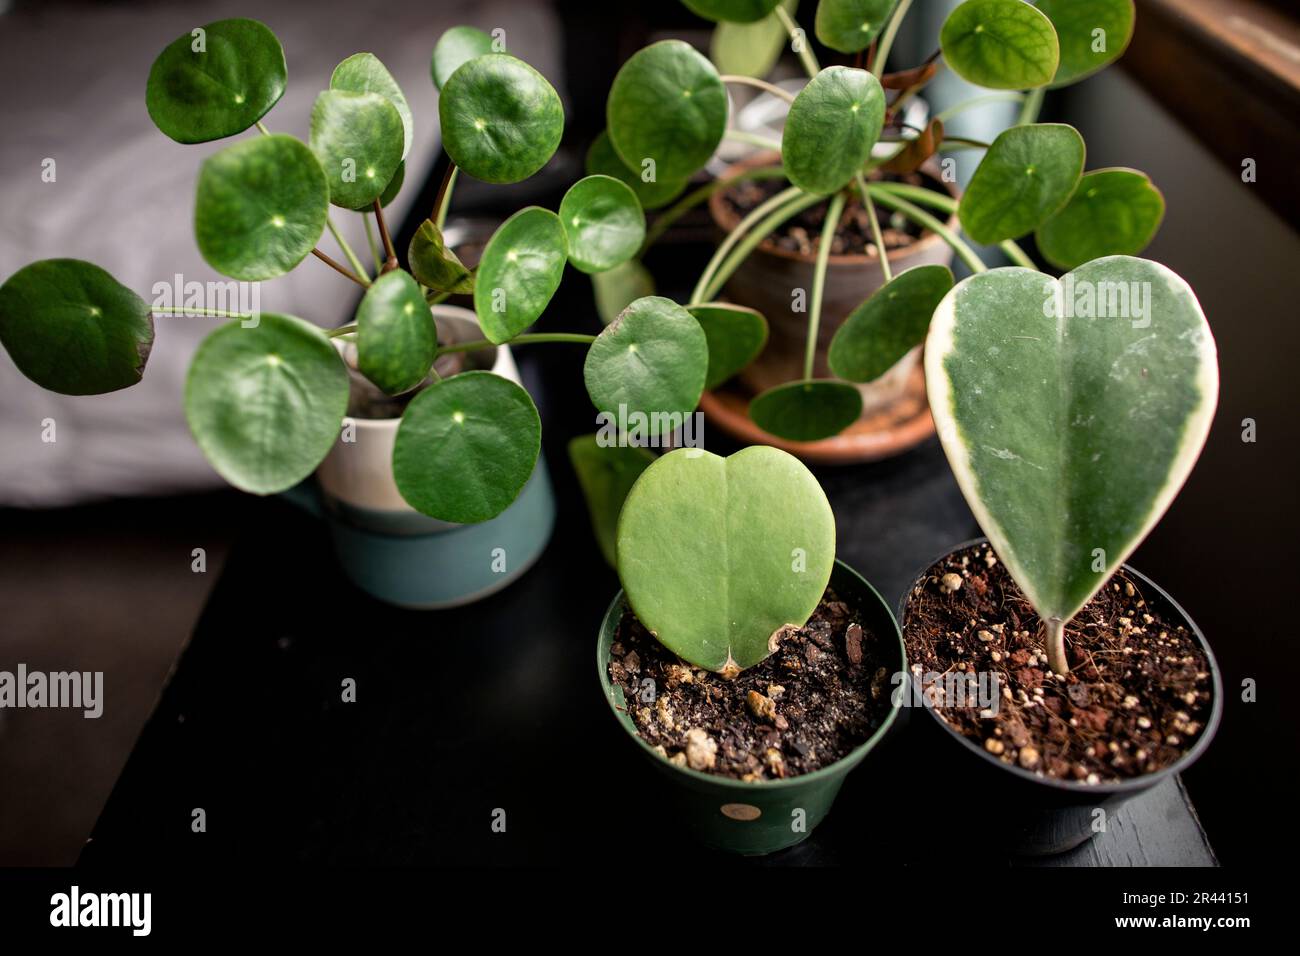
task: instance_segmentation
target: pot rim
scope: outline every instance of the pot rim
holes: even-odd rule
[[[895,724],[902,706],[891,688],[889,712],[877,730],[865,741],[831,764],[809,773],[776,780],[744,781],[674,765],[659,755],[643,738],[620,719],[614,701],[614,688],[608,677],[608,655],[602,655],[598,632],[596,663],[603,697],[619,727],[641,747],[645,754],[672,772],[683,774],[689,779],[733,790],[740,794],[751,793],[758,789],[773,791],[793,789],[828,778],[857,764],[879,743]],[[887,601],[869,581],[841,559],[835,558],[835,565],[854,577],[876,598],[893,625],[901,661],[906,668],[906,651],[900,625]],[[624,591],[619,588],[602,619],[602,632],[607,621],[625,605]]]
[[[781,153],[773,151],[761,151],[750,155],[728,166],[718,179],[725,179],[754,166],[771,165],[774,160],[780,162]],[[927,232],[916,242],[886,254],[890,264],[900,262],[921,250],[943,241],[939,235],[933,232]],[[739,224],[739,218],[729,224],[724,219],[725,208],[722,204],[724,189],[716,189],[709,197],[707,205],[714,224],[726,233]],[[816,255],[790,251],[779,247],[769,247],[766,238],[754,251],[812,265],[816,261]],[[878,261],[864,253],[833,254],[829,255],[829,263],[836,265],[865,265]],[[946,224],[955,231],[959,228],[958,214],[955,210],[949,217]],[[954,200],[960,198],[954,184],[945,183],[949,194]]]
[[[1223,706],[1223,691],[1221,671],[1209,643],[1196,623],[1172,597],[1151,579],[1124,562],[1119,569],[1138,579],[1142,584],[1156,593],[1183,621],[1197,641],[1208,661],[1213,691],[1211,710],[1204,729],[1193,746],[1170,765],[1155,772],[1117,782],[1092,785],[1072,780],[1062,780],[1041,775],[1002,761],[940,719],[930,706],[922,706],[928,717],[970,752],[987,763],[1031,783],[1054,789],[1081,794],[1095,793],[1104,795],[1137,793],[1151,788],[1173,775],[1182,772],[1198,760],[1213,739],[1221,722]],[[925,565],[912,579],[899,599],[896,616],[901,633],[910,596],[918,585],[941,560],[957,552],[989,542],[987,537],[981,536],[960,543],[939,554]],[[906,679],[916,694],[921,690],[908,661],[905,665]],[[904,654],[906,659],[907,650],[904,638]]]

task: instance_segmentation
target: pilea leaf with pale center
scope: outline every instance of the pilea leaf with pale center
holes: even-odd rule
[[[1160,226],[1165,208],[1163,196],[1146,175],[1136,170],[1122,169],[1102,169],[1085,174],[1067,204],[1038,228],[1035,237],[1038,249],[1048,261],[1059,268],[1070,269],[1096,258],[1111,255],[1136,255],[1146,248]]]
[[[849,183],[868,158],[882,131],[885,108],[884,92],[875,76],[865,70],[833,65],[822,70],[800,92],[791,105],[782,136],[782,157],[791,183],[810,193],[829,194]]]
[[[683,4],[693,12],[702,17],[717,22],[731,22],[746,23],[760,20],[771,12],[778,4],[778,0],[682,0]]]
[[[708,347],[708,367],[704,388],[709,389],[717,388],[750,363],[762,350],[768,338],[768,325],[763,315],[754,309],[729,303],[705,303],[687,308],[704,330]]]
[[[639,249],[645,237],[645,218],[640,204],[631,188],[612,176],[595,175],[584,177],[568,189],[559,207],[559,216],[567,237],[569,262],[585,274],[602,272],[628,261]]]
[[[680,426],[697,405],[703,390],[708,361],[707,338],[696,319],[679,305],[664,297],[648,296],[632,302],[591,344],[584,365],[584,381],[594,407],[621,422],[630,415],[644,416],[644,422],[634,423],[645,436],[667,434]]]
[[[568,445],[569,456],[585,498],[594,533],[602,555],[611,566],[616,566],[616,532],[618,518],[625,498],[638,477],[656,458],[645,448],[622,444],[603,444],[596,434],[576,436]]]
[[[639,170],[633,170],[626,166],[613,148],[606,131],[602,131],[589,147],[585,160],[585,170],[587,174],[611,176],[623,182],[633,190],[644,209],[655,209],[667,204],[683,192],[687,184],[687,179],[668,180],[657,178],[646,181]]]
[[[1097,72],[1120,57],[1128,46],[1134,32],[1135,12],[1133,0],[1038,0],[1036,7],[1051,20],[1059,39],[1060,63],[1050,86],[1054,88],[1075,83]]]
[[[804,625],[823,597],[835,558],[835,520],[816,477],[794,456],[767,446],[750,446],[725,459],[698,449],[679,449],[663,456],[643,472],[624,502],[617,530],[618,572],[629,604],[640,621],[664,646],[692,664],[731,677],[765,659],[775,648],[785,627]]]
[[[1048,16],[1022,0],[967,0],[949,14],[941,29],[940,42],[945,61],[962,78],[985,88],[1008,90],[1031,89],[1044,86],[1052,82],[1058,68],[1060,52],[1056,33]]]
[[[924,340],[932,314],[939,303],[953,286],[953,276],[947,267],[940,265],[924,265],[912,268],[896,276],[857,307],[834,334],[828,353],[828,363],[835,375],[852,382],[869,382],[882,375]]]
[[[491,237],[482,254],[474,282],[474,307],[485,336],[494,343],[502,343],[523,331],[541,316],[562,280],[567,253],[567,241],[564,229],[556,213],[534,206],[520,210],[504,222]]]
[[[74,258],[36,261],[15,272],[0,288],[0,341],[22,373],[43,388],[70,395],[99,394],[127,387],[139,382],[153,342],[154,329],[149,305],[100,267]]]
[[[1057,280],[1022,268],[997,269],[963,280],[947,295],[935,314],[924,350],[927,385],[938,433],[962,492],[1001,560],[1043,619],[1068,620],[1092,597],[1161,517],[1186,478],[1208,434],[1219,391],[1216,352],[1210,329],[1191,288],[1167,267],[1145,260],[1118,255],[1092,261]]]
[[[820,0],[817,6],[814,24],[816,36],[824,45],[841,53],[852,54],[865,49],[875,40],[883,29],[897,0]]]
[[[379,59],[370,53],[358,53],[342,61],[334,70],[330,80],[330,88],[360,93],[375,93],[383,96],[390,101],[401,117],[404,134],[403,159],[408,155],[413,140],[414,126],[413,116],[408,103],[397,82]]]
[[[528,393],[516,383],[488,371],[470,371],[436,383],[419,392],[405,410],[394,443],[393,468],[398,490],[410,505],[428,516],[455,523],[477,523],[496,517],[515,500],[535,468],[540,448],[540,418]]]
[[[603,324],[608,325],[635,300],[655,294],[655,285],[653,277],[640,261],[635,258],[604,272],[596,273],[591,276],[597,313]]]
[[[431,60],[431,75],[436,89],[441,90],[454,72],[463,64],[482,55],[503,51],[494,49],[492,36],[480,29],[470,26],[457,26],[446,30],[435,45]]]
[[[1080,181],[1085,159],[1085,142],[1074,128],[1063,124],[1033,124],[1007,129],[996,138],[975,172],[959,206],[960,221],[967,234],[977,242],[987,244],[1020,237],[1034,230],[1064,206]]]
[[[747,23],[723,21],[714,28],[710,41],[710,58],[720,73],[763,78],[773,69],[788,41],[787,30],[774,10],[759,20]],[[784,8],[787,14],[794,15],[798,0],[783,0],[777,5]]]
[[[368,288],[356,313],[357,334],[356,339],[358,369],[372,382],[387,394],[396,395],[415,387],[426,378],[437,354],[437,341],[435,321],[416,281],[406,272],[399,269],[383,275]]]
[[[506,184],[524,180],[545,166],[557,149],[564,129],[564,113],[560,98],[549,82],[528,64],[508,54],[485,54],[462,65],[447,80],[438,99],[443,145],[451,159],[469,175],[489,183]]]
[[[187,144],[206,142],[237,134],[253,126],[274,106],[284,92],[287,73],[283,50],[276,36],[262,23],[248,19],[229,19],[210,23],[178,38],[166,47],[152,65],[146,87],[146,108],[158,128],[172,139]]]
[[[428,288],[438,291],[460,294],[468,294],[474,291],[474,276],[453,251],[446,246],[444,236],[434,221],[426,219],[413,236],[408,248],[408,262],[415,277]]]
[[[838,434],[858,419],[862,411],[862,396],[856,387],[845,382],[833,380],[806,380],[786,383],[772,388],[756,396],[749,405],[749,417],[762,429],[772,435],[786,440],[804,442],[820,440]]]
[[[643,48],[626,61],[614,79],[607,101],[607,133],[616,152],[628,169],[641,170],[645,161],[652,160],[655,179],[663,181],[684,181],[709,160],[725,132],[728,104],[726,92],[714,66],[690,45],[680,40],[663,40]]]
[[[404,136],[401,116],[390,100],[377,93],[358,93],[342,90],[327,90],[320,93],[314,105],[311,120],[311,145],[329,182],[331,203],[352,210],[367,208],[384,193],[402,161]]]
[[[239,489],[257,494],[274,494],[297,484],[314,470],[338,439],[349,395],[349,376],[340,356],[321,329],[295,317],[262,312],[257,326],[245,328],[238,319],[218,328],[201,343],[191,363],[185,387],[185,413],[191,431],[207,459],[225,480]]]
[[[331,192],[324,171],[312,150],[292,136],[278,134],[240,141],[207,158],[201,166],[197,185],[194,220],[197,245],[206,262],[219,271],[238,280],[259,281],[279,276],[293,269],[316,245],[325,227]]]

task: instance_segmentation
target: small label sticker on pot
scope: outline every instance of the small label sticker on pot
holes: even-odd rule
[[[725,817],[740,821],[753,821],[760,817],[762,811],[756,806],[740,803],[729,803],[721,806],[720,810]]]

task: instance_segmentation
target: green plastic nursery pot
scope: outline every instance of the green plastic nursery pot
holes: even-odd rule
[[[815,772],[782,780],[750,783],[675,766],[658,755],[640,736],[627,710],[622,688],[612,684],[608,675],[611,646],[626,605],[622,590],[612,600],[600,628],[597,650],[597,668],[602,692],[620,726],[662,774],[668,794],[684,827],[699,841],[714,848],[746,855],[763,855],[802,842],[827,815],[847,775],[880,743],[897,721],[900,706],[895,701],[884,721],[871,738],[831,765]],[[837,559],[829,582],[839,598],[857,610],[863,625],[877,635],[892,636],[895,659],[884,664],[893,674],[902,671],[904,660],[901,632],[888,604],[868,582],[847,565]]]

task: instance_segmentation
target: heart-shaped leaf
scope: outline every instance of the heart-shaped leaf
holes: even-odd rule
[[[710,42],[710,58],[720,73],[763,78],[770,72],[778,60],[787,42],[787,34],[784,24],[774,11],[751,23],[720,22],[713,31]],[[792,17],[797,5],[797,0],[783,0],[778,4]]]
[[[687,179],[669,180],[653,178],[648,181],[643,179],[641,173],[629,169],[614,150],[606,131],[602,131],[589,148],[585,162],[585,169],[588,174],[611,176],[628,185],[635,193],[643,209],[655,209],[667,204],[683,192],[687,184]]]
[[[688,311],[696,318],[705,333],[708,349],[708,365],[704,387],[711,390],[718,387],[750,363],[762,350],[768,338],[768,324],[761,313],[753,309],[728,303],[707,303],[689,307]]]
[[[442,232],[432,220],[426,219],[413,236],[408,248],[408,261],[412,272],[422,284],[433,290],[458,294],[468,294],[474,292],[474,275],[446,245]]]
[[[824,45],[841,53],[852,54],[865,49],[875,40],[884,27],[897,0],[820,0],[817,6],[814,24],[815,34]]]
[[[571,440],[568,447],[569,456],[585,498],[596,539],[603,556],[611,566],[616,566],[616,531],[618,518],[625,498],[638,477],[655,460],[655,456],[645,448],[629,445],[603,444],[596,434],[578,436]]]
[[[0,285],[0,341],[22,373],[43,388],[70,395],[98,394],[128,387],[140,380],[153,342],[154,329],[149,306],[132,291],[118,283],[108,272],[89,262],[71,259],[33,261]]]
[[[725,458],[697,449],[679,449],[666,454],[647,468],[627,495],[617,527],[618,572],[629,604],[640,621],[664,646],[692,664],[731,677],[767,658],[775,649],[784,627],[804,625],[824,595],[835,559],[835,520],[817,478],[795,457],[771,447],[754,445]]]
[[[922,264],[896,276],[857,307],[834,334],[828,353],[828,364],[835,375],[852,382],[869,382],[881,376],[924,340],[934,310],[953,286],[953,275],[946,266]]]
[[[651,296],[636,300],[600,333],[589,349],[584,366],[585,385],[595,408],[621,422],[633,414],[646,416],[642,432],[650,437],[673,432],[696,407],[702,394],[708,362],[707,339],[698,321],[687,311],[667,298]]]
[[[631,188],[612,176],[595,175],[582,178],[566,192],[559,209],[559,216],[567,237],[569,261],[579,270],[586,273],[603,272],[627,261],[637,253],[645,237],[645,217],[637,197]]]
[[[996,138],[975,172],[959,206],[959,217],[965,231],[977,242],[987,244],[1018,238],[1034,230],[1065,205],[1079,183],[1085,160],[1084,140],[1074,128],[1064,124],[1036,124],[1008,128]]]
[[[808,193],[829,194],[849,183],[867,160],[882,131],[885,108],[885,95],[877,78],[865,70],[833,65],[824,69],[808,83],[791,104],[782,137],[782,153],[787,175],[791,183]]]
[[[567,252],[565,231],[556,213],[534,206],[520,210],[504,222],[493,235],[484,249],[477,270],[474,286],[474,307],[487,339],[499,344],[517,335],[539,318],[552,298],[562,279]]]
[[[1051,86],[1055,88],[1075,83],[1097,72],[1120,57],[1128,46],[1134,32],[1135,12],[1133,0],[1038,0],[1037,8],[1051,20],[1059,39],[1060,61]]]
[[[277,38],[263,23],[248,19],[231,19],[214,22],[185,34],[168,45],[153,63],[146,86],[146,108],[159,130],[180,143],[201,143],[230,136],[250,128],[270,110],[284,93],[287,72],[283,50]]]
[[[402,162],[404,135],[401,115],[389,99],[377,93],[358,93],[342,90],[326,90],[319,95],[313,107],[311,122],[311,146],[326,174],[332,203],[353,210],[368,208],[385,190]]]
[[[853,385],[834,380],[807,380],[786,383],[772,388],[755,397],[749,405],[749,416],[758,426],[771,435],[791,441],[807,442],[820,440],[838,434],[858,419],[862,411],[862,395]]]
[[[348,401],[349,381],[345,364],[326,336],[319,328],[291,316],[262,312],[257,325],[245,328],[239,319],[219,327],[201,343],[191,363],[185,387],[185,415],[200,449],[219,474],[236,488],[256,494],[278,493],[300,482],[314,470],[337,441]]]
[[[602,273],[596,273],[591,276],[597,312],[603,324],[607,325],[614,321],[621,312],[637,299],[655,294],[655,284],[652,276],[638,259],[631,260]]]
[[[506,54],[492,54],[478,57],[462,65],[448,79],[439,98],[439,113],[444,146],[451,159],[466,173],[486,182],[498,184],[514,183],[527,178],[545,166],[557,149],[564,129],[564,112],[559,96],[543,76],[523,61]]]
[[[342,61],[334,70],[330,80],[330,89],[362,93],[376,93],[386,98],[398,112],[401,118],[404,135],[402,159],[409,153],[414,133],[413,117],[408,103],[396,81],[379,59],[370,53],[358,53]]]
[[[966,279],[951,291],[934,315],[925,350],[927,387],[938,433],[963,495],[1010,573],[1044,619],[1069,620],[1108,579],[1162,515],[1187,476],[1207,436],[1217,398],[1217,361],[1211,332],[1191,287],[1166,267],[1146,260],[1117,256],[1092,261],[1057,281],[1025,268],[998,269]]]
[[[496,517],[515,500],[535,468],[540,448],[540,418],[528,393],[516,383],[487,371],[470,371],[435,383],[417,394],[407,407],[396,435],[393,454],[394,477],[400,493],[410,505],[425,514],[452,523],[477,523]]]
[[[1136,255],[1146,248],[1160,226],[1165,208],[1163,196],[1144,173],[1127,169],[1103,169],[1084,174],[1068,204],[1038,228],[1035,237],[1038,249],[1049,262],[1061,269],[1073,268],[1093,259],[1111,255]]]
[[[729,22],[746,23],[760,20],[771,12],[778,5],[778,0],[682,0],[683,4],[693,12],[700,16],[715,22]]]
[[[1023,0],[967,0],[949,14],[941,29],[940,42],[945,61],[961,77],[980,86],[993,89],[1014,90],[1042,87],[1051,82],[1057,71],[1060,53],[1056,32],[1047,16]]]
[[[664,40],[647,46],[629,58],[616,75],[607,100],[607,131],[614,149],[628,169],[646,170],[645,161],[651,161],[654,179],[664,181],[684,181],[705,164],[712,155],[725,131],[728,103],[725,89],[714,66],[690,45],[680,40]]]
[[[328,214],[330,188],[324,172],[311,149],[291,136],[280,134],[237,142],[205,160],[200,169],[195,203],[195,234],[200,253],[213,268],[238,280],[259,281],[279,276],[291,270],[313,250],[323,231]]]
[[[399,269],[388,273],[375,280],[366,292],[356,314],[357,335],[356,340],[358,369],[372,382],[387,394],[396,395],[415,387],[427,377],[437,353],[437,339],[435,322],[417,282],[407,273]]]
[[[441,90],[454,72],[466,62],[486,54],[505,51],[494,49],[494,39],[486,32],[471,26],[456,26],[445,31],[436,44],[431,59],[431,75],[436,89]]]

